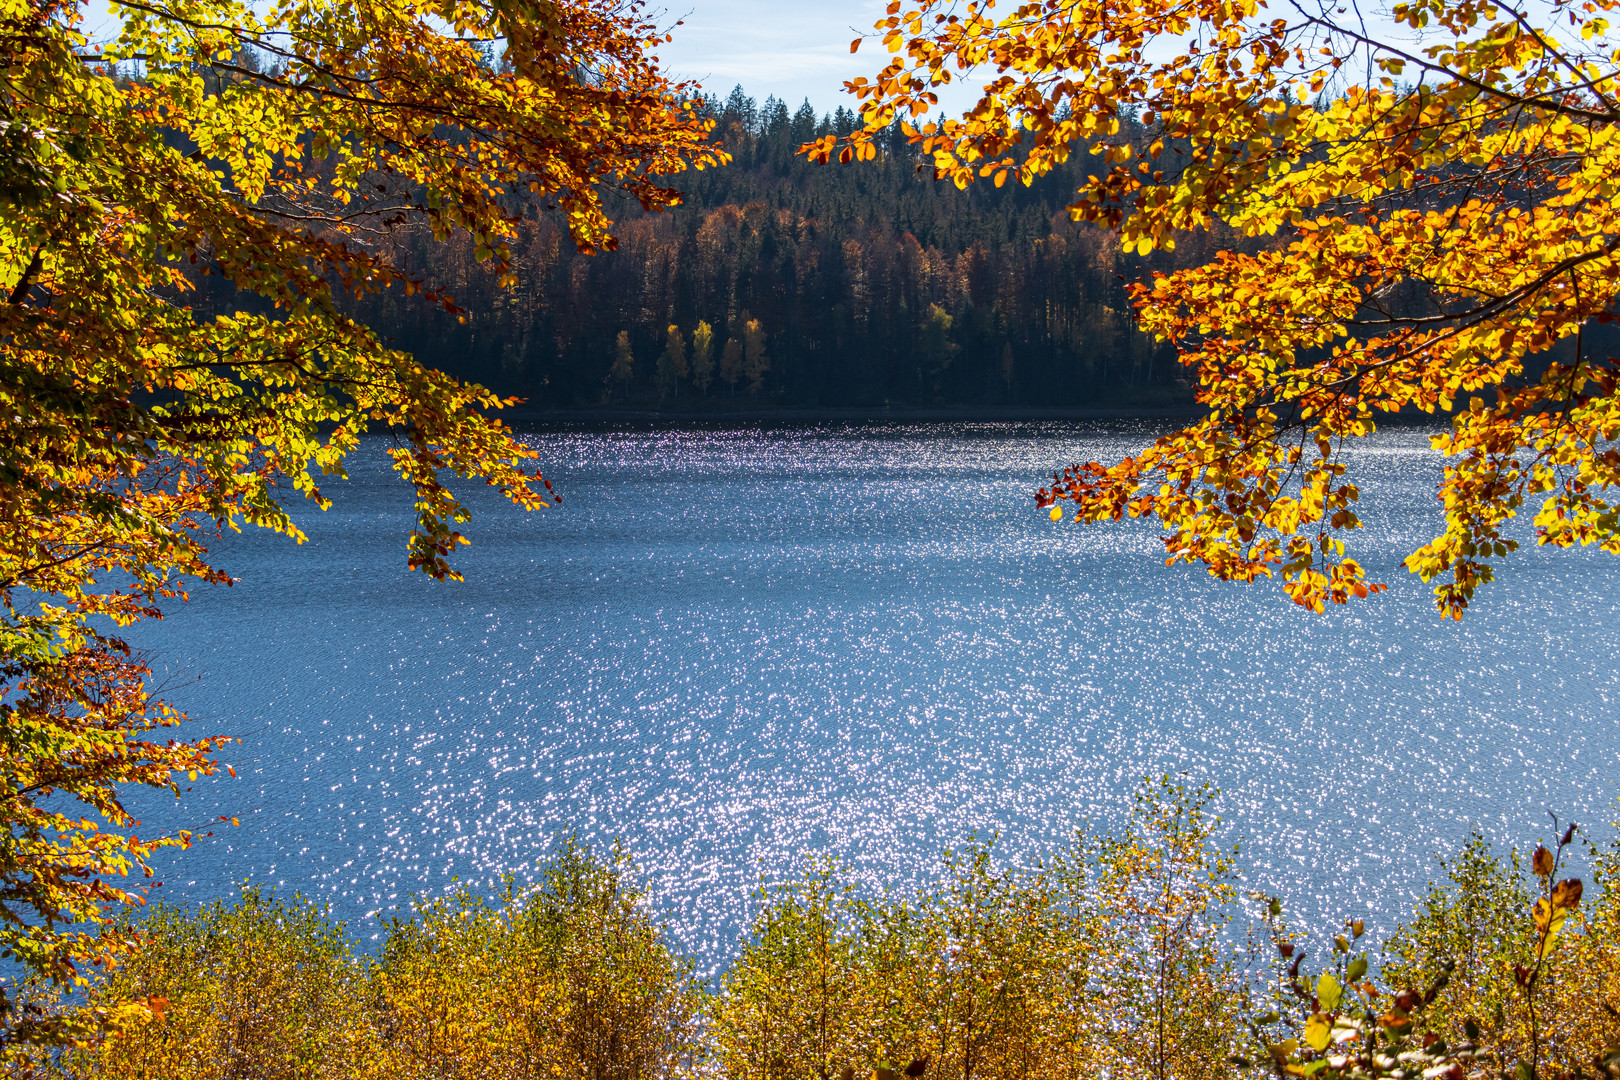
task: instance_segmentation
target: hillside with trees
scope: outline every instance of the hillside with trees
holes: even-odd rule
[[[525,398],[532,408],[659,408],[675,411],[745,408],[970,405],[1086,407],[1162,406],[1191,400],[1172,352],[1135,329],[1126,283],[1212,254],[1219,245],[1203,234],[1170,257],[1127,256],[1106,229],[1070,223],[1066,206],[1097,160],[1082,151],[1031,187],[978,185],[966,192],[937,181],[896,126],[873,160],[843,166],[811,164],[795,152],[808,140],[853,131],[858,117],[846,108],[819,118],[807,102],[794,112],[773,96],[760,105],[740,88],[704,106],[734,161],[678,178],[685,202],[668,213],[646,214],[628,199],[617,208],[617,251],[580,255],[540,200],[523,205],[520,235],[511,245],[518,285],[506,291],[475,257],[474,242],[459,235],[446,244],[403,229],[395,239],[402,261],[450,294],[466,311],[465,322],[395,290],[368,299],[363,318],[427,364]]]

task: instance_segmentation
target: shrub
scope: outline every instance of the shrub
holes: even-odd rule
[[[193,911],[161,906],[138,926],[144,947],[130,962],[95,985],[90,1006],[145,997],[158,1003],[156,1016],[86,1050],[68,1052],[58,1063],[68,1076],[117,1080],[483,1080],[569,1077],[575,1080],[668,1080],[686,1073],[697,1058],[702,995],[687,963],[676,959],[625,878],[622,856],[602,861],[569,841],[544,865],[541,885],[521,889],[511,882],[494,902],[465,891],[418,906],[409,917],[394,921],[378,959],[357,956],[346,934],[321,907],[245,889],[238,904],[211,904]]]
[[[1208,789],[1192,791],[1162,780],[1139,790],[1129,828],[1119,837],[1083,836],[1047,868],[997,867],[989,844],[947,857],[943,884],[914,901],[855,899],[828,867],[769,895],[715,1006],[714,1039],[720,1067],[730,1077],[827,1079],[875,1069],[880,1080],[896,1075],[957,1080],[994,1077],[1214,1078],[1228,1075],[1241,995],[1220,935],[1232,900],[1231,861],[1213,848]]]
[[[1620,898],[1614,887],[1620,849],[1591,850],[1596,895],[1586,905],[1582,879],[1557,877],[1577,830],[1571,824],[1552,848],[1537,845],[1528,877],[1515,850],[1503,861],[1477,833],[1457,856],[1443,864],[1447,882],[1431,888],[1412,921],[1398,928],[1385,947],[1386,962],[1376,983],[1369,978],[1371,957],[1360,943],[1362,923],[1352,921],[1311,973],[1301,968],[1307,955],[1288,934],[1272,926],[1279,957],[1294,960],[1273,982],[1277,1007],[1250,1024],[1262,1068],[1280,1077],[1314,1077],[1318,1080],[1453,1080],[1501,1076],[1503,1080],[1576,1079],[1595,1076],[1620,1080]]]
[[[114,1080],[181,1080],[250,1077],[260,1080],[318,1080],[341,1077],[366,1041],[367,1032],[354,1022],[362,1013],[368,964],[354,955],[347,935],[323,908],[294,898],[287,902],[248,886],[235,904],[218,902],[190,910],[161,904],[137,926],[143,947],[94,987],[91,1004],[110,1004],[137,998],[155,999],[158,1015],[153,1021],[131,1025],[90,1052],[75,1052],[67,1062],[70,1073]]]
[[[1516,851],[1499,857],[1478,834],[1442,866],[1442,878],[1379,952],[1355,918],[1319,947],[1282,923],[1282,902],[1258,893],[1261,916],[1242,943],[1233,854],[1216,848],[1209,788],[1188,789],[1163,778],[1138,789],[1127,826],[1116,834],[1083,833],[1054,859],[1024,867],[998,863],[992,841],[947,856],[939,883],[914,897],[860,895],[824,862],[801,881],[769,890],[718,995],[709,997],[646,911],[619,851],[603,859],[567,840],[543,863],[540,883],[485,898],[466,890],[418,905],[393,923],[377,958],[361,956],[323,908],[246,889],[239,902],[186,910],[162,906],[122,930],[139,936],[143,950],[95,984],[84,1008],[105,1015],[135,1000],[140,1021],[88,1048],[7,1058],[7,1076],[169,1080],[671,1080],[722,1075],[737,1080],[1252,1080],[1620,1080],[1620,845],[1590,850],[1593,889],[1558,873],[1578,841],[1573,827],[1523,866]]]
[[[419,907],[412,918],[395,921],[373,978],[373,1015],[380,1046],[358,1075],[386,1080],[510,1077],[523,1079],[561,1076],[583,1080],[670,1080],[687,1072],[697,1057],[702,995],[688,963],[676,959],[660,931],[641,906],[642,895],[626,887],[623,856],[602,862],[570,840],[546,863],[540,886],[521,890],[509,882],[503,896],[493,903],[466,892]]]

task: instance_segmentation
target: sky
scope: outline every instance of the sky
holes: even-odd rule
[[[725,97],[736,84],[761,101],[773,93],[795,109],[807,97],[818,112],[829,112],[841,105],[854,106],[854,99],[842,93],[842,83],[859,75],[874,75],[889,57],[879,40],[867,41],[856,56],[849,53],[849,44],[884,14],[885,0],[685,0],[676,0],[659,22],[683,21],[672,31],[675,39],[658,53],[673,77],[699,79],[707,91]]]
[[[668,26],[681,21],[672,31],[675,39],[658,51],[669,73],[679,79],[697,79],[706,91],[724,98],[738,83],[761,102],[772,93],[795,109],[807,97],[820,114],[843,105],[855,108],[855,100],[842,92],[842,82],[860,75],[872,76],[887,62],[888,54],[878,39],[866,42],[857,55],[850,55],[849,44],[856,36],[871,32],[873,23],[885,13],[886,0],[666,0],[655,0],[651,8],[658,24]],[[105,0],[86,0],[83,7],[91,36],[112,31]]]

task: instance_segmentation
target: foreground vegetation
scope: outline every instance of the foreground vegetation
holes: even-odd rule
[[[1444,878],[1377,952],[1358,921],[1305,937],[1283,924],[1277,899],[1239,891],[1233,853],[1215,847],[1207,793],[1160,782],[1141,788],[1128,827],[1113,835],[1086,835],[1048,861],[1019,869],[997,865],[987,847],[948,856],[939,884],[917,897],[856,895],[830,866],[764,895],[739,957],[711,994],[676,954],[630,883],[622,856],[600,858],[570,842],[553,853],[538,884],[488,900],[465,893],[424,904],[391,925],[379,955],[366,956],[322,908],[248,889],[238,902],[193,909],[162,907],[136,925],[144,950],[94,985],[91,1006],[146,999],[153,1017],[89,1047],[12,1059],[12,1076],[198,1080],[232,1077],[494,1078],[575,1077],[654,1080],[700,1074],[758,1078],[962,1080],[1020,1077],[1215,1078],[1250,1076],[1600,1077],[1620,1075],[1620,847],[1587,848],[1593,888],[1554,879],[1577,838],[1537,849],[1530,871],[1477,836],[1443,866]]]

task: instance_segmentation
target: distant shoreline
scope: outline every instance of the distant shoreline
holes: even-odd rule
[[[999,422],[1030,422],[1087,420],[1145,420],[1192,419],[1202,414],[1188,407],[1164,408],[1071,408],[939,407],[833,408],[769,408],[716,411],[685,411],[638,409],[534,409],[519,407],[491,414],[515,424],[586,423],[668,424],[765,423]]]
[[[647,409],[534,409],[518,407],[489,414],[517,426],[543,426],[551,424],[614,424],[668,426],[762,423],[767,424],[875,423],[1029,423],[1079,421],[1195,421],[1208,415],[1194,406],[1105,408],[932,407],[842,408],[763,408],[728,411],[683,411]],[[1445,422],[1443,416],[1412,411],[1376,416],[1379,428],[1427,426]]]

